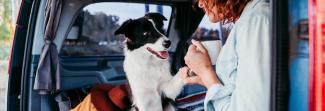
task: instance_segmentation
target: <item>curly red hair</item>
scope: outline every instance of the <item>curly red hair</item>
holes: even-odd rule
[[[211,11],[214,6],[216,6],[217,10],[217,14],[221,20],[226,21],[233,22],[237,19],[239,18],[247,3],[251,1],[252,0],[202,0],[205,4],[207,7],[207,11]],[[200,0],[196,0],[197,3]]]

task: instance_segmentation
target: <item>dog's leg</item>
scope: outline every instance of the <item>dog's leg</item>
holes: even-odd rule
[[[176,100],[174,99],[178,96],[182,89],[184,85],[184,84],[180,76],[180,74],[176,74],[175,76],[170,76],[172,77],[168,80],[163,82],[160,87],[161,91],[163,92],[165,96],[173,100]]]
[[[176,111],[176,109],[172,104],[168,104],[164,109],[164,111]]]
[[[151,91],[149,92],[140,92],[134,95],[135,106],[136,105],[138,107],[139,111],[162,111],[163,108],[162,107],[160,99],[161,98],[157,91]],[[141,88],[140,86],[139,88]]]

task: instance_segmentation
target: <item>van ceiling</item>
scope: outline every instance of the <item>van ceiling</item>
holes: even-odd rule
[[[91,0],[94,2],[92,3],[101,2],[139,2],[144,3],[142,2],[153,3],[171,3],[186,2],[192,2],[197,0]],[[24,2],[31,3],[35,0],[22,0]],[[62,1],[66,1],[68,0],[64,0]]]
[[[116,2],[189,2],[194,0],[92,0],[95,2],[113,2],[111,1]]]
[[[93,0],[93,2],[140,2],[144,3],[142,2],[155,3],[170,3],[185,2],[191,2],[196,0]]]

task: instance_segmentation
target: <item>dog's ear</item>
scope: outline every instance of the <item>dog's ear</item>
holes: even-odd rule
[[[145,17],[149,19],[151,19],[155,22],[156,26],[156,27],[160,32],[164,33],[163,30],[163,25],[165,24],[162,22],[167,20],[166,17],[165,18],[162,14],[158,13],[148,13],[144,15],[146,16]]]
[[[126,21],[122,23],[122,24],[114,33],[115,35],[122,34],[126,34],[126,32],[130,29],[131,23],[131,22],[134,20],[130,19]]]
[[[158,13],[149,13],[145,14],[145,17],[149,17],[147,18],[152,19],[155,21],[161,21],[162,22],[167,20],[166,17],[165,18],[162,14]]]

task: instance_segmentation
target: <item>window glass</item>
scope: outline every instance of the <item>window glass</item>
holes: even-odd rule
[[[198,40],[203,41],[220,40],[224,43],[229,34],[232,28],[233,24],[234,23],[223,23],[219,22],[215,23],[210,22],[208,17],[209,16],[205,15],[202,20],[195,32],[193,33],[192,38]]]
[[[290,45],[289,48],[289,56],[290,60],[289,67],[290,92],[289,107],[288,111],[308,111],[309,107],[309,103],[311,99],[307,99],[310,97],[308,90],[309,91],[311,85],[309,83],[310,71],[308,66],[309,62],[309,51],[310,47],[309,47],[308,24],[308,1],[306,0],[289,0],[288,2],[289,16],[288,20]]]
[[[220,28],[221,28],[220,23],[214,23],[210,22],[208,17],[209,16],[205,15],[202,20],[195,32],[193,33],[192,38],[198,40],[202,41],[213,40],[219,40],[220,35],[221,37]]]
[[[169,19],[171,15],[172,6],[167,6],[151,4],[131,3],[108,2],[110,3],[98,3],[89,5],[83,8],[76,19],[63,45],[62,49],[60,53],[61,56],[123,56],[123,43],[124,39],[123,35],[114,35],[115,30],[125,21],[129,19],[135,19],[143,16],[149,12],[158,12],[164,15],[168,20],[164,22],[164,29],[166,32],[169,24]]]
[[[216,65],[215,64],[216,61],[222,46],[225,42],[227,37],[230,32],[231,29],[233,25],[234,24],[230,23],[224,24],[220,22],[216,23],[214,23],[210,22],[208,17],[209,16],[205,15],[202,20],[195,32],[193,33],[192,38],[193,39],[200,41],[205,47],[208,51],[210,58],[211,62],[212,60],[212,65]]]

